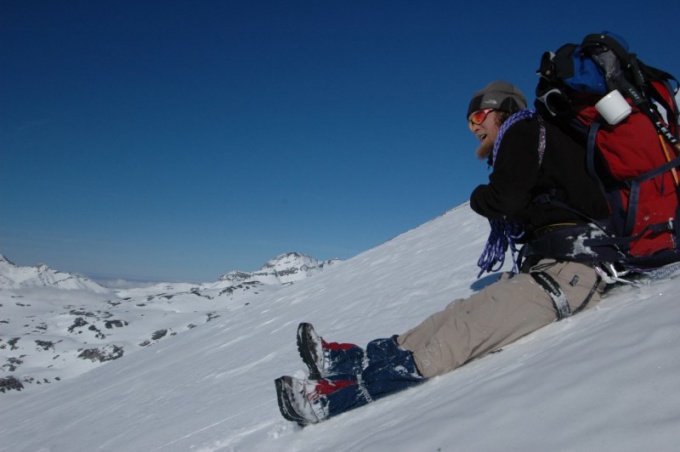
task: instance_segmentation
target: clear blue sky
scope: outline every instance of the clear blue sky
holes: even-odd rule
[[[540,55],[567,42],[578,42],[587,33],[609,30],[624,36],[643,61],[680,75],[677,37],[677,1],[657,1],[651,9],[637,1],[507,2],[298,0],[181,1],[113,0],[90,1],[0,0],[0,252],[19,265],[47,264],[56,269],[83,273],[95,278],[114,277],[144,280],[213,281],[229,270],[254,270],[278,254],[296,250],[320,259],[346,259],[419,225],[467,200],[472,188],[487,180],[487,166],[474,157],[475,142],[464,119],[470,95],[491,80],[505,79],[516,84],[532,99]]]

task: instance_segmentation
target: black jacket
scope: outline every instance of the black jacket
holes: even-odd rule
[[[553,124],[543,120],[546,130],[546,145],[542,162],[539,168],[539,120],[535,117],[519,121],[507,130],[502,139],[488,184],[478,186],[473,192],[470,199],[472,209],[479,214],[490,219],[509,219],[523,222],[529,234],[525,239],[531,240],[531,233],[544,226],[572,222],[584,223],[584,217],[562,207],[557,203],[548,203],[537,201],[547,194],[595,220],[603,219],[609,215],[607,203],[596,181],[589,176],[586,169],[586,150]]]

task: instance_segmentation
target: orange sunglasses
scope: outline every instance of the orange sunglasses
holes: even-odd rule
[[[479,125],[485,120],[488,115],[494,109],[483,109],[485,110],[480,110],[473,112],[470,116],[468,121],[471,128],[474,125]]]

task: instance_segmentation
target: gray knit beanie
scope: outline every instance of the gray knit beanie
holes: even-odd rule
[[[466,119],[473,112],[489,108],[506,111],[510,113],[514,113],[527,108],[526,98],[519,89],[510,83],[502,81],[494,81],[474,94],[468,108]]]

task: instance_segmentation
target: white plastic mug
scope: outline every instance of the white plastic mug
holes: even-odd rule
[[[632,108],[618,90],[613,90],[596,103],[595,107],[600,114],[609,124],[613,125],[617,124],[630,115]]]

